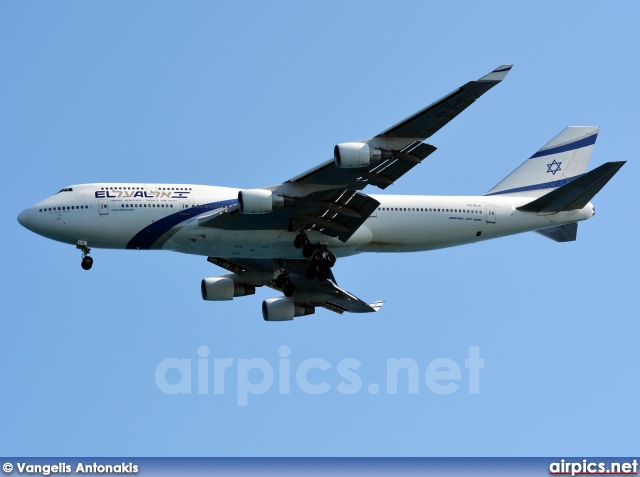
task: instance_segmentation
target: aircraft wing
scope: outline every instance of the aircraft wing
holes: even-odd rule
[[[495,85],[502,81],[513,65],[502,65],[478,80],[469,82],[437,101],[384,131],[373,138],[363,142],[370,146],[388,150],[392,156],[367,168],[343,169],[336,167],[334,158],[292,179],[288,182],[297,183],[333,185],[345,184],[359,190],[370,184],[384,189],[436,150],[434,146],[420,142],[435,133]]]
[[[322,307],[334,312],[341,314],[345,312],[359,313],[377,312],[385,301],[377,301],[369,304],[348,292],[338,287],[332,273],[329,279],[324,281],[314,280],[309,280],[303,275],[308,264],[305,260],[286,260],[252,259],[209,257],[208,261],[241,276],[245,273],[248,277],[253,273],[272,273],[276,270],[285,271],[296,288],[295,299],[296,304]],[[273,280],[265,284],[278,291],[283,291]]]
[[[366,195],[351,189],[330,189],[309,194],[297,200],[294,206],[274,210],[270,213],[246,215],[239,212],[239,204],[199,217],[199,225],[203,227],[211,227],[232,230],[287,230],[291,231],[308,230],[317,230],[327,235],[346,242],[364,222],[376,209],[380,203],[376,200]]]
[[[333,187],[348,187],[359,190],[363,189],[368,185],[374,185],[384,190],[407,172],[436,150],[434,146],[412,139],[403,139],[392,141],[377,141],[378,136],[366,142],[371,146],[395,147],[394,151],[389,149],[391,156],[381,161],[362,168],[346,169],[338,168],[335,163],[335,157],[312,169],[301,174],[286,182],[293,184],[318,185]]]
[[[487,91],[500,82],[511,69],[511,65],[503,65],[476,81],[471,81],[432,104],[370,139],[336,146],[334,158],[279,185],[262,188],[283,199],[284,206],[269,213],[242,214],[238,205],[199,216],[199,226],[229,229],[258,230],[316,230],[345,242],[380,205],[376,200],[359,191],[371,184],[384,190],[436,150],[434,146],[422,142],[445,125]],[[366,156],[366,165],[341,162],[341,157],[360,158]]]

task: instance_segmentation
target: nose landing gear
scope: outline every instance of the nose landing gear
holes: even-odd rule
[[[82,269],[87,270],[91,269],[93,264],[93,259],[89,255],[91,249],[88,247],[88,243],[85,241],[81,241],[79,240],[76,245],[76,248],[82,250],[82,258],[81,265]]]
[[[90,270],[93,264],[93,260],[92,257],[88,256],[84,256],[81,263],[81,267],[85,270]]]

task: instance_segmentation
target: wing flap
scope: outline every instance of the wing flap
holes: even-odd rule
[[[419,141],[409,140],[399,144],[405,144],[401,149],[391,150],[392,157],[364,168],[352,169],[341,169],[336,167],[333,159],[290,180],[289,182],[330,186],[341,183],[352,189],[361,190],[368,185],[373,185],[385,189],[414,167],[422,162],[425,158],[437,149],[433,146]]]
[[[345,312],[358,313],[364,313],[377,312],[384,302],[378,301],[369,304],[347,291],[342,289],[336,284],[330,280],[322,281],[315,279],[309,280],[303,275],[310,262],[305,260],[232,259],[220,257],[208,257],[208,261],[240,276],[244,273],[261,272],[259,273],[271,272],[284,269],[296,287],[296,291],[291,299],[298,304],[314,306],[319,306],[340,314]],[[273,280],[264,284],[278,291],[283,291]]]
[[[393,158],[375,166],[370,173],[370,180],[381,189],[385,189],[414,167],[422,162],[421,161],[437,149],[432,145],[419,142],[414,142],[401,151],[393,151]]]
[[[379,310],[381,305],[378,301],[370,305],[349,292],[341,288],[335,283],[329,280],[322,281],[315,279],[310,280],[305,277],[304,274],[309,262],[305,260],[285,260],[283,265],[293,283],[296,287],[296,291],[292,298],[295,302],[308,305],[323,307],[331,311],[342,314],[343,312],[358,313],[364,313],[375,312]]]
[[[314,306],[319,306],[340,314],[345,312],[354,313],[369,313],[378,311],[381,306],[377,306],[378,302],[370,305],[347,291],[342,289],[329,280],[321,282],[317,280],[307,280],[306,278],[296,276],[291,278],[297,289],[292,298],[297,303]]]
[[[332,205],[329,207],[322,207],[320,213],[314,216],[305,216],[305,228],[319,231],[333,237],[336,237],[345,243],[376,209],[380,204],[378,201],[362,193],[351,190],[344,191],[335,191],[333,195],[329,200]]]
[[[241,213],[237,204],[222,211],[209,214],[199,219],[200,227],[217,228],[232,230],[275,230],[279,229],[288,230],[307,229],[316,230],[332,237],[336,237],[345,243],[376,209],[380,203],[369,196],[351,189],[316,192],[297,199],[293,206],[275,210],[271,213],[246,215]]]

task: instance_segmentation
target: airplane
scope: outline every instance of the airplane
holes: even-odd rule
[[[626,162],[608,162],[586,173],[599,127],[567,127],[483,196],[461,196],[368,195],[360,191],[370,186],[385,190],[437,149],[425,141],[489,90],[503,80],[513,65],[503,65],[477,80],[469,82],[439,100],[369,139],[335,145],[333,158],[282,183],[255,189],[242,189],[201,185],[136,183],[99,183],[72,185],[20,212],[18,222],[29,230],[47,238],[76,246],[82,253],[82,269],[92,269],[91,249],[166,250],[206,256],[208,261],[231,273],[201,280],[202,299],[209,301],[221,301],[255,294],[256,287],[267,286],[285,294],[262,302],[264,321],[290,321],[295,317],[313,314],[318,306],[340,314],[345,312],[362,313],[379,311],[384,301],[368,303],[339,287],[334,274],[336,259],[366,252],[387,253],[425,251],[461,245],[532,231],[561,243],[576,240],[578,223],[596,214],[590,201]]]

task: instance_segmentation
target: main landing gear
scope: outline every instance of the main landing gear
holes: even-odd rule
[[[76,248],[82,250],[82,258],[81,265],[82,269],[87,270],[91,269],[93,264],[93,259],[89,256],[90,250],[86,241],[81,241],[79,240],[76,245]]]
[[[312,245],[305,233],[299,233],[295,238],[293,244],[295,247],[302,250],[302,255],[307,259],[309,264],[305,271],[305,277],[310,280],[316,278],[320,281],[326,281],[331,275],[330,269],[335,265],[337,258],[325,245]],[[282,290],[286,297],[292,297],[297,290],[284,268],[281,268],[279,273],[274,280],[275,285]]]
[[[306,258],[311,260],[311,264],[307,268],[305,272],[305,277],[310,280],[316,278],[321,281],[327,280],[330,275],[330,270],[335,264],[338,258],[325,246],[315,246],[311,244],[308,238],[304,233],[299,233],[294,240],[294,246],[302,250],[302,255]]]
[[[292,297],[296,289],[294,284],[290,280],[289,276],[285,273],[281,273],[276,278],[275,282],[277,286],[283,288],[284,295],[287,297]]]

